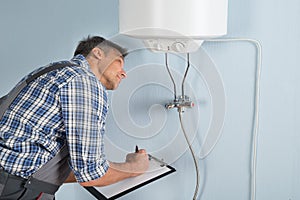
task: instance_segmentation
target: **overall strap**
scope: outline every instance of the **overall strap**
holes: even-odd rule
[[[70,173],[71,169],[69,167],[68,163],[69,153],[67,145],[64,145],[60,151],[49,161],[44,165],[28,179],[24,187],[30,189],[34,190],[38,190],[42,192],[50,194],[54,194],[59,188],[67,178]]]
[[[68,61],[64,61],[62,62],[58,62],[50,65],[32,74],[28,75],[28,77],[17,85],[6,95],[0,98],[0,119],[2,118],[5,112],[14,100],[22,90],[24,88],[32,81],[38,77],[44,74],[57,69],[67,66],[79,66],[79,65],[72,63]]]

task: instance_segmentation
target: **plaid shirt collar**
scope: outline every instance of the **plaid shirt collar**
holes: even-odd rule
[[[77,64],[78,64],[86,69],[89,69],[87,70],[91,71],[90,68],[90,66],[88,62],[84,56],[80,54],[79,54],[75,56],[70,60],[76,63]]]

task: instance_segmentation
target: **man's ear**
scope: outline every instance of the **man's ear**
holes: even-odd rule
[[[100,48],[96,47],[91,50],[93,51],[91,51],[94,57],[100,60],[103,59],[104,55],[103,49],[102,51]]]

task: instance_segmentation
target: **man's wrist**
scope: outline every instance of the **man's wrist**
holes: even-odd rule
[[[110,162],[110,167],[113,169],[123,173],[126,179],[127,178],[133,177],[137,175],[134,170],[133,164],[129,162],[120,163]]]

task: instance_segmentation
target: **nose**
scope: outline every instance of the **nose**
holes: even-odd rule
[[[121,78],[123,79],[127,77],[127,75],[125,71],[123,69],[121,72]]]
[[[124,67],[124,61],[121,57],[120,61],[121,67],[121,73],[120,71],[121,75],[122,80],[123,79],[127,77],[127,75],[123,67]]]

